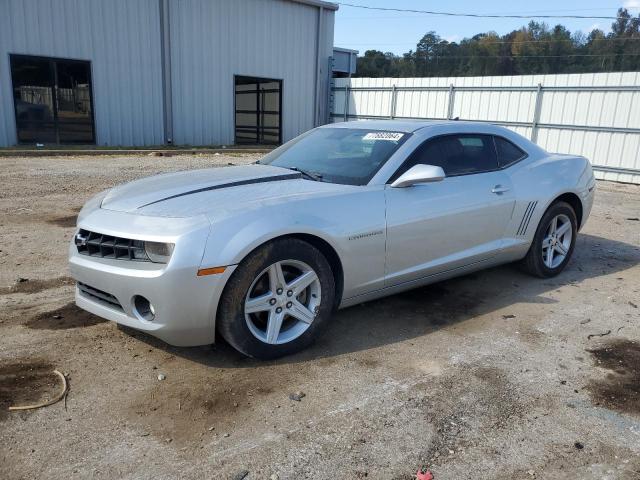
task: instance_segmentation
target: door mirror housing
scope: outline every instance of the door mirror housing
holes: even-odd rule
[[[392,183],[390,187],[397,188],[403,188],[412,186],[418,184],[437,182],[442,181],[446,176],[444,170],[439,166],[419,164],[412,167],[403,174]]]

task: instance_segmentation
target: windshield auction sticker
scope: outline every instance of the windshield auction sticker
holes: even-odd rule
[[[398,142],[404,135],[403,133],[393,132],[371,132],[366,134],[363,138],[363,140],[368,141],[376,141],[380,140],[391,141]]]

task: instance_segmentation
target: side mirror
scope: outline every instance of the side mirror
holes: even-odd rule
[[[402,188],[424,183],[438,182],[443,180],[446,176],[444,170],[438,166],[419,164],[409,169],[392,183],[390,187],[397,188]]]

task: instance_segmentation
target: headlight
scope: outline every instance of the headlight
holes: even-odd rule
[[[152,262],[157,263],[168,263],[174,249],[174,243],[168,243],[154,242],[144,241],[144,249],[148,257]]]

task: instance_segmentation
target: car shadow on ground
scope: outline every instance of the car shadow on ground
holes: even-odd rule
[[[223,368],[252,368],[287,363],[296,363],[347,354],[421,337],[439,329],[452,327],[467,322],[471,329],[478,316],[506,309],[517,303],[543,304],[556,303],[546,294],[568,285],[579,287],[582,282],[591,278],[616,274],[640,264],[640,246],[592,235],[582,234],[578,236],[573,258],[563,273],[552,279],[536,278],[521,272],[513,265],[501,266],[419,288],[342,310],[336,313],[316,343],[306,350],[297,354],[268,362],[247,358],[233,349],[219,335],[215,346],[183,348],[170,346],[144,333],[121,327],[127,333],[152,346],[166,351],[171,354],[208,366]],[[623,281],[622,277],[616,277],[611,281]],[[500,313],[509,318],[508,312],[504,311]],[[585,292],[586,302],[589,295]]]

